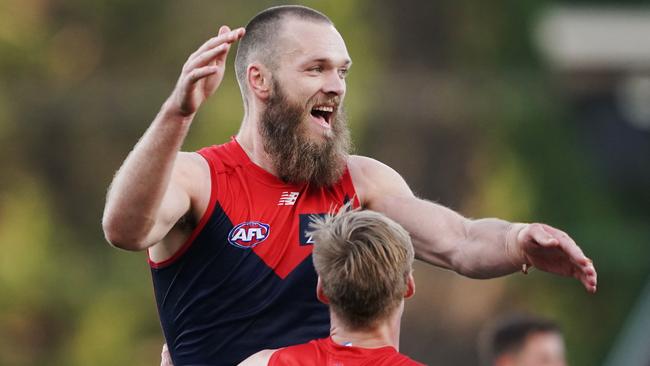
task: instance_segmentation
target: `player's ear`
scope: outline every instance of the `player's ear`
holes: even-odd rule
[[[316,290],[317,294],[317,299],[321,302],[325,304],[329,304],[329,300],[326,295],[325,295],[322,287],[320,275],[318,278]]]
[[[415,293],[415,282],[412,273],[410,273],[407,279],[407,288],[406,292],[404,296],[405,298],[409,298],[413,296]]]
[[[270,95],[271,88],[272,84],[271,74],[269,70],[263,65],[259,63],[250,63],[247,68],[247,80],[248,86],[251,92],[261,99],[266,100]]]

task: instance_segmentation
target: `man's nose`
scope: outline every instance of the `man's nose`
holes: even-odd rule
[[[334,94],[338,96],[342,96],[345,92],[346,88],[345,79],[340,76],[337,71],[336,72],[328,73],[327,77],[323,86],[323,92],[329,94]]]

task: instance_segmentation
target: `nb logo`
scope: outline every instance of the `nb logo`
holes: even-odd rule
[[[253,248],[265,240],[266,240],[270,232],[270,225],[264,223],[252,221],[254,222],[247,222],[241,223],[231,229],[228,236],[229,243],[238,248],[249,249]]]
[[[299,192],[283,192],[278,203],[279,206],[286,205],[294,205],[299,195]]]

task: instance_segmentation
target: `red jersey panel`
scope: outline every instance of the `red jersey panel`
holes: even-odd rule
[[[406,356],[401,354],[394,348],[390,346],[373,349],[339,345],[332,341],[331,337],[321,339],[313,340],[308,343],[292,346],[275,351],[270,358],[268,365],[271,366],[371,366],[424,366]]]
[[[332,187],[325,188],[307,184],[286,184],[251,161],[234,137],[232,142],[216,148],[203,149],[199,152],[213,163],[218,173],[216,182],[217,200],[235,226],[229,234],[228,243],[242,249],[252,249],[282,280],[297,266],[311,254],[313,243],[304,233],[308,228],[310,215],[321,215],[338,209],[345,202],[355,198],[354,206],[358,206],[349,174],[346,170],[340,182]]]

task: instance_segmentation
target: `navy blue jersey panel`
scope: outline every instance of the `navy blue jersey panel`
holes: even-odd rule
[[[217,202],[208,222],[186,252],[169,266],[151,269],[157,304],[163,330],[175,365],[234,365],[261,349],[282,347],[324,337],[329,334],[329,317],[327,307],[317,301],[315,293],[316,277],[310,255],[283,280],[250,249],[244,249],[228,244],[227,236],[234,225]]]

